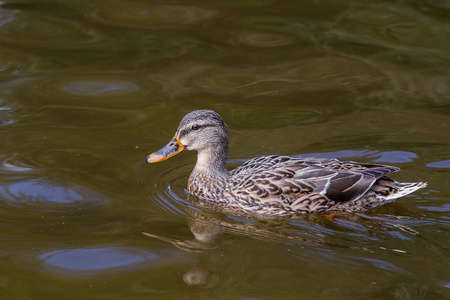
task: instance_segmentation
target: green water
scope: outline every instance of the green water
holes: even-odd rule
[[[449,242],[450,212],[450,3],[444,0],[428,1],[127,1],[14,0],[0,2],[0,286],[0,299],[435,299],[450,298]],[[183,153],[160,164],[145,165],[146,156],[170,141],[182,117],[193,109],[217,110],[227,123],[230,136],[230,169],[254,156],[264,154],[306,154],[394,165],[403,169],[392,178],[404,182],[427,181],[429,186],[391,205],[330,220],[324,214],[274,222],[249,220],[205,211],[187,198],[183,190],[196,159],[195,153]],[[166,239],[144,236],[143,231]]]

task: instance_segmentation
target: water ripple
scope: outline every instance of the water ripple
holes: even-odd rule
[[[179,159],[178,163],[167,163],[163,166],[159,165],[151,165],[150,167],[157,168],[159,169],[150,173],[147,171],[142,171],[138,184],[146,187],[139,190],[143,193],[142,197],[145,199],[153,199],[157,205],[164,211],[168,212],[175,215],[186,215],[184,208],[187,206],[185,189],[187,184],[187,180],[193,167],[193,164],[187,160]],[[156,178],[149,178],[149,176],[155,176],[156,173]],[[150,166],[146,166],[147,170]]]
[[[38,97],[44,100],[51,97],[52,103],[60,99],[61,104],[66,103],[66,99],[71,99],[91,103],[102,100],[112,103],[131,106],[142,105],[142,98],[146,96],[147,92],[150,91],[154,94],[162,91],[162,86],[154,81],[131,76],[128,74],[122,74],[91,73],[87,74],[60,74],[56,76],[44,78],[22,86],[23,93],[27,95],[33,95],[33,97]],[[128,97],[127,101],[123,101],[123,97]]]
[[[82,45],[92,45],[100,40],[100,34],[93,29],[77,22],[66,19],[57,18],[42,14],[35,14],[22,11],[17,11],[12,10],[8,11],[2,11],[0,18],[0,29],[1,35],[0,40],[8,43],[21,45],[29,47],[32,46],[36,48],[71,48]]]
[[[358,259],[365,261],[366,261],[372,264],[376,267],[384,269],[390,271],[402,274],[410,274],[407,271],[397,266],[392,263],[378,259],[374,259],[361,257]]]
[[[319,121],[325,119],[333,113],[327,109],[319,109],[304,107],[304,106],[300,108],[274,109],[270,108],[271,109],[235,109],[231,111],[231,114],[237,124],[245,127],[252,126],[259,128],[270,128],[283,127],[289,125],[297,125]]]
[[[29,117],[25,120],[47,125],[55,123],[58,127],[71,128],[83,127],[98,128],[125,126],[135,122],[146,116],[137,108],[152,105],[152,101],[147,101],[147,95],[151,92],[154,96],[161,92],[162,88],[158,83],[148,80],[144,89],[140,78],[130,78],[120,74],[115,75],[105,74],[64,74],[23,83],[16,87],[16,92],[22,96],[20,100],[27,104],[30,98],[40,100],[40,109],[30,108]],[[29,105],[24,105],[21,112],[25,115]],[[125,96],[128,101],[123,101]]]
[[[102,25],[127,28],[141,28],[145,29],[166,28],[182,28],[187,25],[193,24],[211,19],[217,15],[217,11],[207,8],[183,5],[169,5],[161,4],[141,3],[132,1],[125,3],[115,2],[99,7],[88,15],[89,19]]]
[[[295,37],[291,37],[286,35],[276,33],[266,32],[241,31],[235,34],[232,38],[232,43],[236,43],[254,47],[277,47],[286,46],[295,43],[296,41]]]
[[[237,20],[239,27],[244,28],[251,28],[255,30],[263,31],[267,31],[281,33],[289,33],[298,36],[309,37],[312,41],[314,35],[309,32],[309,29],[316,27],[313,22],[306,22],[304,18],[299,17],[295,18],[290,18],[275,16],[259,15],[257,16],[249,16],[238,19]]]
[[[18,51],[12,51],[4,48],[0,50],[0,72],[7,74],[16,74],[24,69],[31,68],[28,66],[35,64],[43,64],[37,57],[33,57],[32,55]]]
[[[43,124],[48,125],[53,124],[59,128],[73,128],[77,129],[82,128],[99,128],[101,129],[107,127],[111,128],[116,127],[126,127],[140,116],[139,112],[134,111],[118,110],[103,108],[82,107],[74,106],[73,107],[67,106],[63,107],[59,106],[47,106],[38,112],[32,120],[36,124]]]
[[[441,34],[438,23],[422,14],[412,10],[405,10],[404,7],[393,5],[382,5],[375,4],[367,6],[367,5],[356,8],[351,8],[340,15],[339,19],[342,25],[349,33],[358,35],[361,41],[391,48],[398,50],[408,50],[408,46],[419,47],[427,47],[430,45],[445,45],[447,41],[444,35]]]
[[[120,82],[108,81],[96,80],[94,81],[83,81],[67,82],[60,85],[61,90],[70,94],[81,96],[111,96],[119,94],[121,95],[130,93],[138,91],[141,87],[137,83],[133,82]]]
[[[103,156],[90,153],[82,150],[70,149],[37,149],[19,154],[12,154],[8,156],[4,156],[3,166],[0,170],[6,173],[33,173],[33,169],[39,172],[45,169],[49,169],[61,171],[67,171],[68,173],[83,172],[91,172],[96,168],[101,168],[107,164]]]
[[[441,98],[447,100],[447,102],[450,98],[450,76],[446,75],[441,75],[443,76],[435,76],[424,80],[424,89],[423,87],[424,92],[432,98],[437,100]]]
[[[387,83],[389,79],[382,69],[378,66],[362,59],[350,56],[325,56],[294,61],[274,63],[267,66],[254,66],[250,65],[240,66],[229,66],[213,65],[199,62],[182,64],[167,69],[162,72],[161,77],[167,78],[166,83],[170,88],[172,92],[185,92],[194,89],[215,94],[224,95],[233,94],[247,96],[280,96],[296,92],[350,89],[351,90],[376,86]]]

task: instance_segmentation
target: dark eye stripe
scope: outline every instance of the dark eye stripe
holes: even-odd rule
[[[187,134],[192,131],[192,127],[189,127],[189,129],[184,129],[180,131],[179,136],[181,137]],[[205,124],[203,125],[198,125],[200,130],[201,129],[208,127],[214,127],[218,125],[210,124]]]

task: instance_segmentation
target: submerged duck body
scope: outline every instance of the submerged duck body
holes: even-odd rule
[[[227,171],[228,139],[227,127],[219,114],[211,110],[197,110],[186,115],[182,120],[175,135],[167,145],[147,157],[147,162],[152,163],[162,161],[184,150],[198,150],[197,162],[190,176],[187,189],[189,193],[201,199],[211,201],[213,205],[236,211],[270,217],[278,216],[283,217],[325,211],[342,212],[361,211],[391,203],[404,196],[426,186],[426,183],[399,183],[385,176],[400,170],[398,167],[343,161],[337,159],[274,155],[255,157],[232,171]]]

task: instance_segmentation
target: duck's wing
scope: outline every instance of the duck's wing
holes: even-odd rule
[[[348,161],[341,161],[336,159],[304,158],[285,156],[266,156],[251,160],[235,170],[231,172],[234,188],[255,197],[262,198],[278,198],[291,203],[300,197],[310,194],[321,194],[332,200],[339,202],[353,201],[359,198],[369,190],[376,180],[388,174],[400,170],[396,167],[368,164],[364,164]]]
[[[324,160],[319,164],[311,164],[309,168],[304,171],[297,172],[295,179],[306,181],[316,185],[316,191],[322,194],[335,201],[341,202],[352,201],[356,200],[366,193],[370,189],[377,179],[381,178],[393,172],[401,170],[396,167],[371,164],[366,164],[349,161],[342,161],[335,159],[330,160]],[[327,173],[327,177],[322,175]]]

